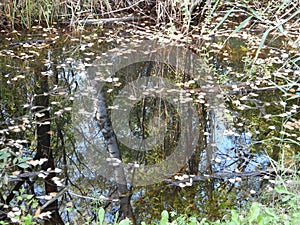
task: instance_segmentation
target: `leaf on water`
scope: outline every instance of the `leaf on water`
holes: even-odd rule
[[[193,181],[191,177],[189,181],[190,182],[185,182],[185,185],[188,186],[192,186],[193,185]]]
[[[38,177],[42,178],[46,178],[47,175],[43,173],[39,173],[38,176]]]
[[[240,98],[240,100],[244,100],[243,101],[248,99],[248,96],[244,96]]]
[[[123,84],[119,82],[113,85],[116,87],[119,87]]]
[[[22,130],[18,127],[13,129],[12,130],[12,131],[17,133],[21,131]]]
[[[294,123],[293,123],[289,121],[287,122],[283,125],[286,129],[293,130],[294,130]]]
[[[246,105],[242,104],[238,106],[237,109],[241,110],[245,110],[247,108],[252,108]]]
[[[52,180],[56,185],[60,187],[64,186],[64,185],[63,182],[62,184],[63,180],[57,177],[53,177]]]
[[[235,180],[237,182],[241,182],[242,180],[242,178],[240,177],[236,177]]]
[[[39,122],[36,123],[39,125],[49,125],[50,123],[50,121],[46,121],[41,123]]]
[[[73,206],[73,202],[69,201],[71,202],[67,202],[66,205],[66,206],[71,207]]]
[[[185,179],[189,178],[189,175],[185,174],[184,174],[181,176]]]
[[[137,98],[135,96],[131,95],[127,98],[130,100],[134,100],[133,101],[137,100]]]
[[[221,159],[217,158],[214,159],[214,160],[216,163],[220,163],[221,161]]]
[[[178,183],[179,187],[184,188],[186,185],[183,183],[179,183],[179,185]]]
[[[59,173],[63,170],[59,168],[55,168],[54,171],[55,173]]]
[[[60,110],[56,112],[54,112],[55,115],[60,116],[64,113],[62,112],[64,111]]]
[[[249,96],[256,97],[260,96],[259,95],[255,93],[250,93]]]
[[[290,114],[286,113],[282,113],[277,116],[281,117],[286,117]]]
[[[278,102],[280,103],[280,106],[281,104],[284,108],[287,104],[287,102],[282,101]]]
[[[184,180],[185,179],[181,176],[176,175],[175,174],[174,179],[182,181],[180,180]]]
[[[40,165],[42,165],[44,162],[49,161],[45,158],[42,158],[39,160],[30,160],[25,163],[35,166]]]
[[[35,116],[40,117],[38,118],[45,116],[45,114],[43,113],[35,113]]]
[[[51,216],[51,212],[49,211],[45,212],[44,212],[38,215],[37,217],[41,219],[43,219],[47,217],[48,218],[52,217]]]
[[[235,178],[232,178],[228,179],[229,182],[233,184],[235,183]]]
[[[52,131],[48,131],[47,134],[53,135],[54,133],[54,131],[50,130]]]
[[[237,106],[239,106],[241,104],[239,100],[236,100],[232,101],[232,105],[233,104]]]

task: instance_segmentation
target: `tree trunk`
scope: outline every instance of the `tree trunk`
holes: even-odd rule
[[[105,140],[110,158],[114,158],[122,161],[120,152],[115,134],[113,130],[111,122],[108,116],[107,109],[105,103],[105,99],[103,93],[100,92],[98,95],[96,118],[97,121],[102,133]],[[120,214],[130,219],[134,222],[133,212],[130,203],[131,194],[128,194],[127,183],[123,167],[121,166],[114,166],[114,174],[115,180],[117,184],[119,197],[120,201]]]
[[[35,103],[38,111],[41,111],[42,116],[37,117],[37,151],[34,159],[38,160],[42,158],[46,158],[48,160],[42,164],[42,170],[46,170],[50,167],[52,171],[55,168],[53,155],[52,154],[51,143],[50,128],[49,95],[46,94],[49,92],[48,78],[47,74],[46,76],[41,74],[42,68],[38,66],[35,71],[36,85],[36,93],[37,95]],[[64,224],[59,214],[58,200],[56,200],[42,211],[51,211],[51,217],[49,220],[45,221],[45,225],[59,225]],[[54,173],[50,173],[45,179],[45,192],[47,196],[52,192],[57,192],[57,185],[51,180],[55,175]]]

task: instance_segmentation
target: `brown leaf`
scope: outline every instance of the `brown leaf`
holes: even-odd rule
[[[35,217],[38,217],[39,216],[41,212],[41,208],[39,206],[38,208],[35,212]]]

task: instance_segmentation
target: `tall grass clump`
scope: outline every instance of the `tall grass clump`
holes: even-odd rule
[[[9,27],[13,30],[20,27],[29,29],[35,23],[46,24],[49,26],[53,21],[57,19],[57,7],[59,7],[59,1],[41,0],[34,1],[32,0],[13,0],[11,1],[7,1],[1,6],[3,10],[2,11],[2,16],[0,13],[0,19],[3,20],[5,19],[8,22],[7,27]]]
[[[57,0],[53,1],[47,0],[39,0],[35,1],[31,0],[13,0],[11,1],[4,1],[0,6],[2,9],[2,13],[0,15],[1,20],[5,19],[9,22],[9,26],[13,29],[18,27],[29,28],[31,27],[33,23],[41,23],[49,26],[55,22],[61,22],[69,25],[74,26],[78,20],[81,20],[108,18],[116,17],[120,18],[125,17],[128,15],[133,15],[137,18],[143,18],[154,23],[161,28],[165,26],[175,29],[179,32],[186,34],[189,32],[192,24],[197,24],[204,19],[204,15],[207,10],[211,8],[211,1],[187,0],[182,1],[176,0],[152,1],[137,1],[132,3],[124,0],[117,1],[101,0],[84,1],[76,0],[67,1]]]

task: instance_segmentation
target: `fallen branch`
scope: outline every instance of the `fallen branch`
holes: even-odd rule
[[[48,171],[31,172],[27,172],[17,175],[12,175],[7,177],[7,182],[18,181],[22,181],[28,179],[29,177],[33,177],[37,176],[44,177],[48,176],[51,173],[58,173],[58,172],[54,170],[50,170]],[[0,176],[0,180],[4,179],[6,178],[2,176],[1,178]]]
[[[283,174],[281,173],[288,174],[292,174],[293,170],[288,169],[284,171],[280,171],[270,168],[268,169],[241,173],[231,172],[222,172],[214,173],[210,175],[206,174],[202,175],[203,176],[188,175],[188,178],[176,181],[169,179],[164,181],[167,183],[171,185],[180,186],[183,184],[187,183],[191,185],[193,182],[206,181],[210,179],[224,179],[247,177],[267,176],[276,176],[276,174]]]
[[[34,40],[28,40],[16,42],[10,43],[9,46],[12,47],[14,46],[28,44],[28,45],[31,44],[41,44],[47,42],[47,40],[41,39],[38,39]]]
[[[291,88],[291,87],[296,84],[289,84],[277,86],[257,87],[253,85],[255,84],[250,84],[247,82],[243,83],[241,83],[230,85],[213,85],[210,87],[206,87],[194,89],[191,90],[214,93],[216,92],[220,93],[225,90],[228,90],[229,94],[233,94],[241,92],[247,92],[245,93],[256,92],[265,91],[274,90],[282,88],[287,88],[287,89]]]
[[[142,2],[144,2],[144,0],[141,0],[135,3],[130,5],[130,6],[115,10],[114,10],[107,12],[103,13],[102,15],[112,14],[118,12],[125,11],[130,9]]]
[[[144,18],[142,17],[127,17],[123,18],[110,18],[92,19],[86,19],[74,21],[73,23],[75,24],[84,25],[89,25],[106,24],[118,22],[124,22],[135,21],[139,21]],[[72,22],[66,22],[62,22],[62,24],[71,24]]]
[[[65,193],[68,189],[68,187],[65,187],[57,193],[52,199],[48,200],[45,204],[38,208],[39,209],[41,210],[39,211],[43,211],[48,206],[55,201]]]
[[[119,199],[118,199],[106,197],[102,195],[98,196],[97,198],[86,196],[80,195],[70,191],[68,191],[69,194],[73,196],[86,199],[96,201],[110,201],[117,202],[121,200]]]

